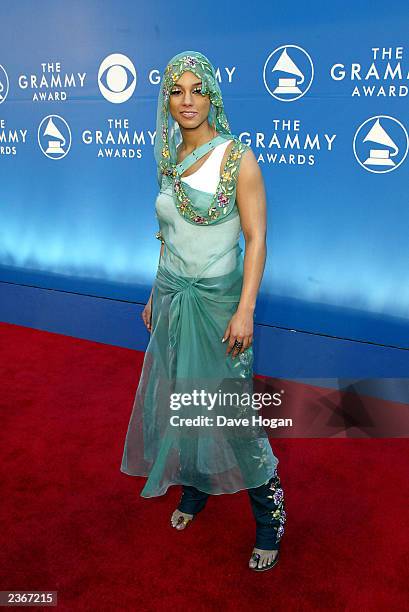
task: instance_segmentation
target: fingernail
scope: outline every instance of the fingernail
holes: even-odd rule
[[[225,338],[223,337],[221,341],[222,341],[223,344],[225,342]]]

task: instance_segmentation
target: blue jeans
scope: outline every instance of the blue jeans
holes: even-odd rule
[[[247,489],[249,496],[253,513],[256,523],[256,538],[255,547],[265,550],[279,550],[282,536],[284,532],[284,524],[286,520],[286,516],[284,502],[284,492],[280,485],[280,479],[276,469],[275,473],[268,482],[258,487]],[[181,512],[192,514],[196,514],[201,511],[205,507],[209,494],[201,491],[192,486],[182,485],[182,497],[178,507]]]

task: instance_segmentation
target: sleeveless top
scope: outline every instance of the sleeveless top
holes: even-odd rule
[[[224,223],[208,226],[193,225],[184,219],[177,210],[174,198],[172,185],[167,181],[162,181],[161,189],[155,201],[156,216],[159,224],[160,234],[166,244],[159,264],[166,267],[173,273],[188,277],[216,277],[230,273],[237,266],[237,251],[241,228],[240,219],[236,203],[232,212]],[[207,204],[209,195],[215,193],[220,176],[220,168],[224,153],[231,139],[216,146],[208,158],[199,169],[192,174],[181,179],[187,187],[195,192],[203,193]]]

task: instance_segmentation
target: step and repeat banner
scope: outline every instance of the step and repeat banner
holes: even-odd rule
[[[157,99],[162,72],[171,56],[185,50],[200,50],[215,65],[232,131],[252,147],[264,176],[268,207],[268,257],[256,312],[257,323],[409,348],[409,210],[407,192],[409,175],[408,142],[409,6],[405,3],[297,3],[285,8],[281,3],[260,2],[251,10],[227,2],[205,3],[194,7],[174,6],[167,2],[98,1],[68,2],[43,0],[40,4],[26,1],[0,4],[2,31],[0,70],[0,281],[142,302],[147,300],[157,268],[159,252],[154,204],[157,193],[156,168],[153,154]]]

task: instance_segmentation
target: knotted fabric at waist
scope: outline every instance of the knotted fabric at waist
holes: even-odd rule
[[[180,276],[163,265],[159,265],[155,283],[158,291],[164,296],[170,296],[169,309],[169,340],[170,346],[174,346],[180,339],[182,327],[186,334],[184,341],[189,341],[189,335],[195,333],[195,322],[199,321],[203,322],[209,316],[207,308],[209,301],[214,304],[219,302],[221,314],[223,313],[223,304],[239,302],[242,288],[242,276],[240,268],[236,267],[232,272],[222,276],[201,278]]]

